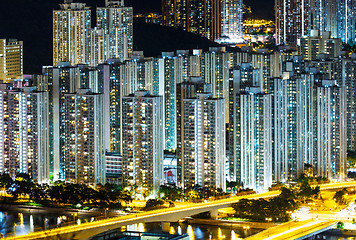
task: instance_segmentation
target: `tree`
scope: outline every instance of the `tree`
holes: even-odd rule
[[[160,207],[164,205],[164,201],[160,199],[156,200],[158,199],[149,199],[146,203],[146,204],[144,208],[144,210],[152,210],[156,208]]]
[[[174,185],[161,185],[159,191],[160,196],[162,193],[164,196],[163,198],[167,201],[174,201],[182,199],[183,195],[182,193],[182,189]]]
[[[341,190],[336,192],[333,198],[336,202],[337,203],[341,205],[341,204],[345,204],[346,202],[345,197],[344,199],[345,194],[349,193],[348,192],[346,188],[344,188]]]
[[[8,189],[13,183],[13,180],[8,173],[4,173],[0,174],[0,188],[4,189]]]
[[[312,188],[309,183],[309,181],[308,179],[304,179],[301,184],[299,188],[299,191],[297,195],[299,197],[303,200],[301,201],[306,201],[311,200],[309,199],[313,197],[316,198],[319,196],[320,192],[320,186],[316,186],[315,188]]]
[[[15,198],[17,198],[22,195],[25,196],[29,196],[31,200],[32,199],[39,198],[45,194],[40,192],[41,190],[38,185],[34,183],[28,174],[23,173],[19,173],[18,175],[17,173],[15,180],[10,187],[7,192]]]
[[[275,197],[270,200],[261,199],[253,200],[245,199],[241,199],[239,202],[232,205],[233,208],[237,217],[260,221],[264,221],[271,218],[274,221],[288,221],[292,212],[298,208],[298,205],[295,199],[295,195],[293,191],[283,187],[280,196]]]

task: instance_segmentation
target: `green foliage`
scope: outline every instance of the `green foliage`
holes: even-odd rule
[[[13,180],[12,179],[8,173],[2,173],[4,174],[0,174],[0,188],[4,188],[7,189],[13,184]]]
[[[320,176],[307,176],[304,174],[302,174],[300,178],[296,181],[301,184],[305,182],[309,183],[310,184],[321,184],[330,183],[330,180],[328,178]],[[311,166],[310,164],[309,166]]]
[[[164,205],[164,201],[160,199],[156,200],[158,199],[149,199],[146,203],[146,204],[144,208],[144,210],[152,210],[160,207]]]
[[[334,194],[333,198],[336,202],[337,203],[341,205],[344,204],[346,204],[346,201],[344,197],[348,192],[346,188],[343,188],[343,189],[335,193],[335,196]]]
[[[116,185],[108,183],[104,185],[98,185],[95,189],[91,187],[84,184],[74,184],[58,182],[50,187],[48,191],[49,197],[56,200],[57,202],[65,204],[72,204],[85,203],[101,207],[105,207],[110,206],[116,203],[126,202],[127,203],[132,202],[132,198],[130,194],[127,190],[123,190]]]
[[[273,186],[269,187],[269,191],[274,191],[282,189],[284,186],[284,184],[280,182],[277,183],[275,183],[271,185]]]
[[[354,151],[348,151],[347,154],[347,159],[348,167],[355,167],[356,165],[356,152]]]
[[[198,185],[195,186],[191,188],[188,188],[184,190],[184,199],[190,201],[201,201],[202,199],[213,198],[220,198],[228,194],[226,192],[225,194],[221,188],[214,188],[212,187],[208,188],[204,188]]]
[[[27,196],[32,200],[38,200],[44,197],[45,194],[43,188],[42,190],[41,186],[32,181],[32,180],[28,174],[22,173],[17,174],[14,182],[13,180],[11,184],[7,189],[7,193],[11,195],[16,199],[20,196]]]
[[[163,195],[163,197],[162,198],[167,201],[174,201],[179,200],[183,198],[183,193],[182,189],[174,185],[175,186],[167,185],[161,185],[159,190],[159,194],[160,196]]]
[[[277,197],[270,199],[272,200],[259,199],[255,200],[243,199],[237,203],[232,205],[235,211],[236,217],[249,219],[257,221],[265,221],[270,218],[274,221],[289,221],[291,212],[297,209],[298,205],[295,199],[294,193],[290,190],[286,188],[283,188],[281,194]]]
[[[28,174],[21,173],[16,176],[14,181],[8,174],[0,174],[0,187],[6,190],[15,200],[21,196],[27,196],[37,204],[39,203],[48,205],[50,202],[51,206],[55,202],[59,204],[87,205],[99,207],[121,207],[123,202],[128,203],[132,202],[131,194],[126,190],[122,190],[119,186],[112,184],[98,185],[95,189],[84,184],[78,184],[66,183],[59,181],[54,182],[52,186],[36,184]]]
[[[310,200],[313,198],[315,199],[319,197],[320,195],[320,186],[312,187],[311,187],[307,178],[305,178],[301,183],[299,187],[299,191],[297,193],[298,198],[302,201],[305,202]]]

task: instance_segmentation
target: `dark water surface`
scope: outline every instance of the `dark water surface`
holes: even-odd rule
[[[86,222],[93,221],[95,218],[89,215],[83,215],[75,213],[56,214],[43,212],[30,213],[26,211],[0,211],[0,237],[9,237],[14,235],[25,235],[32,232],[37,231],[71,225],[80,224]]]

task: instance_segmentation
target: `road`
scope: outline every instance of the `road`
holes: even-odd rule
[[[60,238],[79,239],[85,239],[102,232],[128,225],[144,222],[174,222],[180,219],[200,213],[230,207],[232,203],[234,203],[244,198],[252,199],[265,198],[270,198],[279,195],[280,191],[273,191],[271,192],[261,193],[229,198],[212,202],[202,203],[197,204],[193,203],[180,207],[151,211],[133,215],[122,216],[90,223],[86,223],[81,225],[77,225],[45,231],[32,233],[27,235],[8,238],[9,239],[29,240],[36,239],[56,239]],[[321,190],[349,187],[354,187],[356,184],[356,180],[355,182],[351,182],[331,184],[326,184],[321,186]]]
[[[297,239],[302,237],[325,229],[335,225],[336,221],[320,220],[314,220],[311,219],[297,222],[289,222],[269,229],[247,238],[245,240],[256,240],[260,239],[269,240],[278,240],[276,239],[285,240],[292,240]]]

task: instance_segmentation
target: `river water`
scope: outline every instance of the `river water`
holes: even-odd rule
[[[18,211],[11,211],[1,212],[0,210],[0,236],[5,237],[9,237],[15,235],[24,235],[34,231],[38,231],[68,225],[79,224],[95,220],[97,217],[86,215],[79,215],[70,213],[63,215],[43,213],[29,213]],[[177,233],[182,234],[186,233],[190,236],[190,240],[233,240],[250,236],[259,232],[262,229],[244,229],[240,227],[223,227],[207,225],[203,225],[180,223],[172,223],[170,230],[172,234]],[[123,231],[159,232],[161,231],[161,227],[160,223],[147,223],[143,224],[141,223],[120,228]],[[328,236],[322,237],[320,239],[336,240],[349,239],[356,240],[356,238],[347,238]]]

